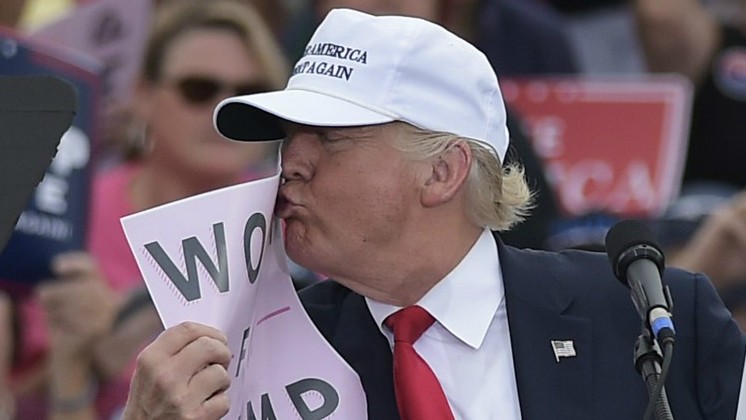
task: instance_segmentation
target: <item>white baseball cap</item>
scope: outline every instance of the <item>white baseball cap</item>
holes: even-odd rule
[[[296,65],[284,90],[228,98],[219,103],[214,114],[214,123],[218,131],[227,138],[244,141],[260,141],[282,139],[285,135],[279,124],[281,119],[310,126],[342,127],[372,125],[401,120],[425,130],[446,132],[485,143],[493,149],[502,163],[509,143],[505,108],[496,75],[484,54],[467,42],[438,25],[419,18],[396,16],[375,16],[349,9],[335,9],[330,12],[316,30]]]

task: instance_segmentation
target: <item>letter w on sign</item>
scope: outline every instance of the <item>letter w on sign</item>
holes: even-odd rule
[[[182,247],[187,274],[186,278],[157,241],[151,242],[143,245],[166,275],[186,300],[190,302],[201,297],[196,260],[199,260],[212,279],[219,291],[223,293],[229,291],[228,262],[226,250],[225,229],[223,223],[215,223],[213,229],[218,261],[217,268],[205,249],[196,237],[190,237],[182,240]]]

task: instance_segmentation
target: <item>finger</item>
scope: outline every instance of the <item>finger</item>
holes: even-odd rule
[[[72,277],[90,275],[98,272],[98,266],[94,258],[89,254],[85,252],[71,252],[67,253],[59,254],[52,259],[51,264],[51,269],[54,274],[59,277]]]
[[[56,281],[37,289],[37,294],[43,304],[49,307],[60,306],[68,308],[81,316],[89,315],[93,316],[100,313],[114,312],[121,299],[119,295],[106,284],[103,279],[94,275],[83,275],[85,276],[70,277]]]
[[[201,412],[204,403],[217,394],[224,393],[230,385],[230,380],[227,371],[221,365],[213,364],[203,368],[192,376],[182,382],[178,381],[178,375],[171,371],[171,375],[164,375],[159,378],[158,388],[163,391],[168,406],[173,407],[174,411],[181,413],[185,417],[205,418],[202,416],[195,416],[189,415]]]
[[[210,398],[203,402],[198,417],[208,419],[219,419],[224,417],[230,410],[230,401],[226,392],[221,392],[210,397]]]
[[[228,341],[224,333],[213,327],[204,324],[187,321],[167,329],[157,338],[162,341],[161,348],[166,354],[175,355],[190,343],[201,337],[208,337],[223,343],[227,345]]]
[[[46,283],[37,287],[36,292],[36,297],[44,310],[47,318],[51,319],[59,317],[59,312],[65,300],[64,296],[65,292],[63,288],[53,283]]]
[[[57,312],[60,316],[63,313],[74,313],[84,314],[87,307],[106,304],[105,303],[109,301],[104,298],[102,293],[98,293],[95,289],[95,286],[88,282],[76,279],[67,281],[50,282],[39,286],[36,291],[38,299],[48,313]]]
[[[231,383],[229,374],[224,366],[219,364],[211,364],[198,372],[189,380],[188,387],[190,395],[194,395],[194,400],[200,404],[204,403],[214,395],[224,392],[227,390]]]
[[[185,322],[169,328],[164,331],[143,350],[137,357],[137,364],[144,372],[150,372],[149,375],[156,375],[163,363],[168,361],[177,354],[189,344],[201,337],[208,337],[223,343],[227,343],[227,339],[223,333],[216,329],[203,324],[192,322]]]
[[[63,281],[50,281],[39,284],[36,289],[36,294],[43,304],[50,305],[58,304],[60,302],[76,302],[80,301],[79,297],[84,297],[89,295],[91,291],[91,282],[85,281],[85,277],[80,277],[70,278],[69,276]]]
[[[728,219],[725,223],[725,227],[729,235],[735,243],[738,248],[746,249],[746,217],[739,214],[737,215]]]
[[[144,350],[138,357],[138,363],[135,375],[138,382],[142,384],[147,394],[151,394],[159,399],[165,398],[164,403],[182,413],[193,413],[200,409],[200,403],[225,386],[227,373],[213,372],[219,368],[224,371],[230,359],[230,351],[224,342],[208,336],[200,336],[188,343],[174,355],[167,354],[169,347],[173,345],[174,336],[181,338],[179,328],[173,327],[167,335],[163,334]],[[183,331],[205,330],[198,324],[184,326]],[[189,385],[194,376],[198,374],[200,378],[195,384],[193,390]],[[199,374],[211,365],[218,365],[209,369],[206,373]]]
[[[231,354],[230,350],[226,344],[211,337],[202,336],[188,344],[177,354],[169,361],[171,362],[190,378],[211,364],[216,364],[221,365],[227,369],[231,359]]]

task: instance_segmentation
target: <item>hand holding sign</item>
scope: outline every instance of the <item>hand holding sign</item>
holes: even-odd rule
[[[227,336],[215,328],[192,322],[186,322],[170,328],[165,331],[141,353],[131,386],[131,397],[127,404],[124,415],[124,419],[144,419],[185,418],[218,419],[227,414],[230,407],[230,403],[226,391],[231,383],[227,369],[231,359]]]

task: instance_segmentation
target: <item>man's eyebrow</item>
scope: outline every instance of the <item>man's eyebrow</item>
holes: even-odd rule
[[[350,140],[369,138],[375,135],[378,129],[376,126],[357,126],[355,127],[331,127],[327,132],[327,136],[342,139],[352,139]]]
[[[369,138],[374,136],[380,128],[376,125],[347,127],[341,126],[333,126],[329,127],[300,124],[288,121],[281,122],[281,127],[286,134],[298,131],[306,131],[324,135],[324,136],[334,140],[352,140]]]

